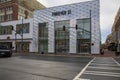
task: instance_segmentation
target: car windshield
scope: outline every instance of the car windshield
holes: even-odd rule
[[[0,49],[6,49],[8,48],[4,46],[0,46]]]

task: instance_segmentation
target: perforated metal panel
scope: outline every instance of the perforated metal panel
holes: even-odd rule
[[[55,7],[53,7],[41,10],[38,10],[34,12],[34,38],[38,40],[38,24],[41,23],[48,22],[48,38],[49,36],[48,41],[48,52],[53,52],[55,51],[54,48],[55,50],[54,46],[55,48],[54,43],[55,43],[54,34],[54,22],[57,21],[70,20],[70,27],[75,27],[76,23],[76,20],[79,19],[90,18],[90,9],[91,11],[91,24],[92,30],[91,37],[91,41],[93,42],[90,42],[95,44],[91,46],[91,53],[96,54],[94,53],[99,53],[100,47],[100,22],[99,18],[100,20],[99,13],[99,0],[93,0],[95,1],[91,1],[78,3],[67,5]],[[70,28],[70,34],[69,39],[70,37],[69,47],[70,45],[69,50],[70,50],[69,53],[76,53],[76,29],[74,28]],[[69,11],[71,12],[68,12]]]

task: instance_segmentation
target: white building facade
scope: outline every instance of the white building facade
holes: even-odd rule
[[[14,51],[19,52],[36,52],[35,48],[33,47],[38,44],[35,43],[35,40],[33,38],[33,19],[22,19],[24,20],[19,20],[6,22],[0,23],[0,44],[3,45],[7,46],[8,47],[14,47]],[[22,35],[22,29],[23,31],[23,38]]]
[[[38,44],[36,45],[34,44],[33,46],[35,51],[38,52],[58,53],[82,53],[99,54],[100,50],[100,42],[101,38],[100,31],[100,22],[99,9],[100,5],[99,0],[95,0],[91,1],[72,4],[55,7],[48,8],[46,9],[38,10],[34,12],[34,20],[33,35],[34,43]]]

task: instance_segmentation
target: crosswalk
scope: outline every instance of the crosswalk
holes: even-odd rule
[[[87,69],[86,67],[83,73],[82,71],[82,74],[74,80],[120,80],[120,65],[117,61],[110,57],[98,57],[94,59],[88,64]]]

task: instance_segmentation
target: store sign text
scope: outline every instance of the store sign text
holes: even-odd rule
[[[67,15],[71,14],[71,10],[67,10],[66,12],[65,10],[63,11],[52,12],[52,16],[56,16]]]

